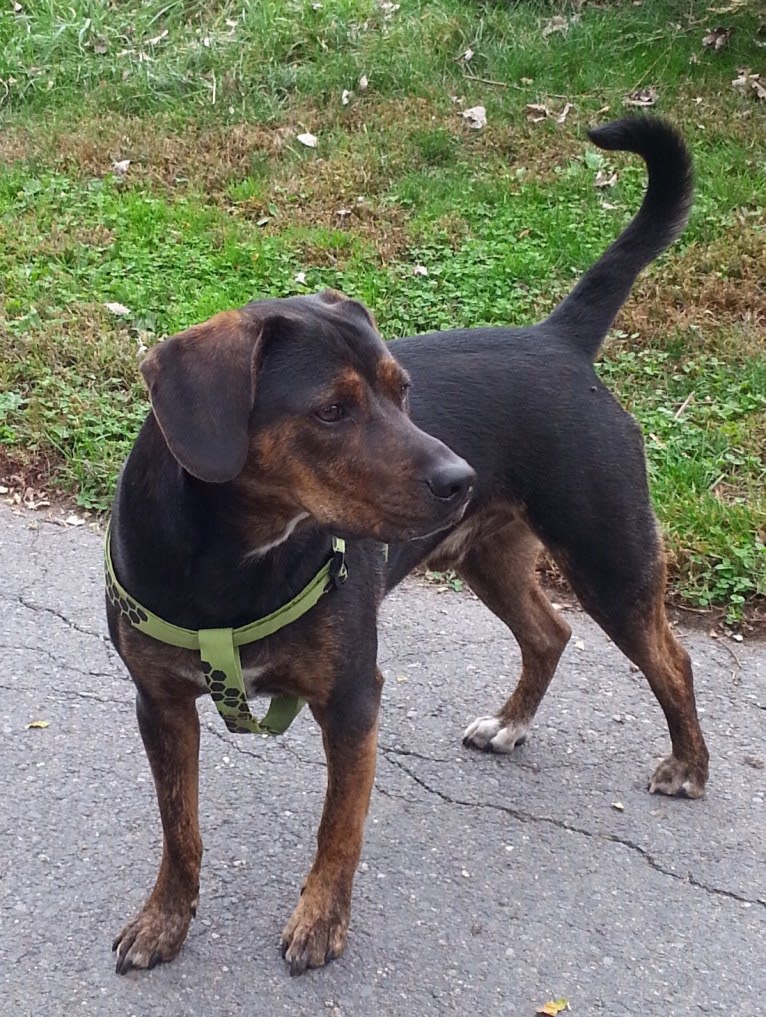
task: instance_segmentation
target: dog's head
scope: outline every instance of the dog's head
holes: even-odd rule
[[[242,503],[256,513],[265,504],[279,504],[282,518],[310,517],[341,534],[393,541],[418,538],[455,523],[465,510],[475,478],[473,470],[444,444],[416,427],[407,414],[408,377],[388,351],[365,307],[331,290],[315,296],[256,302],[240,310],[223,313],[153,347],[141,365],[156,419],[173,457],[193,476],[210,484],[232,484]]]

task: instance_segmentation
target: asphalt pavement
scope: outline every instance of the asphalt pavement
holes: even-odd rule
[[[573,1015],[621,1017],[758,1017],[766,1005],[766,644],[711,637],[704,627],[681,632],[695,664],[699,709],[712,757],[707,797],[695,802],[650,796],[644,788],[654,764],[668,750],[664,720],[642,677],[583,613],[565,607],[574,634],[527,743],[508,758],[463,749],[460,735],[470,719],[496,708],[515,680],[519,654],[507,631],[474,597],[411,579],[387,600],[381,619],[381,665],[385,676],[379,760],[346,954],[326,968],[291,979],[279,954],[279,937],[312,859],[326,776],[318,731],[306,710],[283,738],[229,735],[208,702],[203,703],[201,819],[205,848],[200,909],[182,953],[173,964],[121,978],[113,973],[112,936],[140,905],[156,874],[160,837],[153,787],[134,719],[132,686],[105,635],[100,537],[90,524],[72,525],[59,516],[0,508],[0,641],[7,665],[0,679],[0,771],[5,785],[0,816],[0,1017],[236,1017],[440,1017],[475,1012],[530,1017],[547,1001],[567,999]]]

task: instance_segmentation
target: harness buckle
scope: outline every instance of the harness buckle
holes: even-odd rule
[[[326,590],[337,589],[344,584],[348,576],[348,569],[346,563],[344,550],[336,547],[329,563],[328,576]]]

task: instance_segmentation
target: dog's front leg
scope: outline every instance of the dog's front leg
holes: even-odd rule
[[[194,698],[188,695],[158,698],[138,691],[136,706],[139,727],[154,777],[163,830],[163,854],[155,886],[138,915],[124,927],[114,941],[113,948],[117,954],[116,971],[123,974],[133,968],[151,968],[157,963],[172,960],[180,950],[197,907],[202,846],[198,822],[199,722]]]
[[[318,845],[314,862],[303,889],[301,898],[282,935],[282,952],[293,975],[321,966],[340,955],[345,947],[350,914],[352,885],[361,850],[364,824],[368,809],[375,771],[377,744],[377,711],[381,678],[378,671],[376,692],[369,691],[367,696],[374,697],[374,709],[368,697],[362,712],[369,720],[362,724],[347,700],[342,710],[330,708],[312,710],[322,729],[327,765],[327,788],[323,813],[317,837]]]

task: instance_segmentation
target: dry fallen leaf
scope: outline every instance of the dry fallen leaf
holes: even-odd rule
[[[297,135],[297,140],[306,147],[313,148],[317,148],[318,138],[309,132],[305,132]]]
[[[616,172],[609,174],[605,173],[602,169],[599,169],[594,180],[594,186],[598,188],[604,189],[613,187],[617,183],[618,176]]]
[[[530,103],[525,106],[524,109],[527,119],[534,123],[541,122],[551,115],[547,105]]]
[[[543,28],[542,33],[543,38],[547,38],[548,36],[557,32],[565,34],[569,31],[569,23],[566,17],[558,15],[551,18]]]
[[[413,267],[413,275],[426,277],[429,273],[427,267],[422,265],[417,265]]]
[[[562,1012],[570,1009],[568,1001],[562,998],[554,1001],[550,1001],[544,1004],[536,1011],[536,1015],[543,1015],[543,1017],[555,1017]]]
[[[462,111],[462,115],[467,125],[473,129],[483,129],[487,124],[486,108],[482,105],[478,105]]]
[[[703,37],[702,44],[704,47],[711,48],[717,51],[725,47],[728,43],[733,30],[722,26],[718,26],[710,31],[708,34]]]
[[[556,123],[563,124],[566,120],[570,111],[573,109],[573,103],[567,102],[564,107],[562,111],[556,118]]]
[[[118,302],[106,302],[104,305],[109,312],[117,316],[127,316],[131,314],[130,309]]]
[[[169,29],[164,29],[160,34],[147,41],[146,46],[155,46],[166,39],[169,34]]]
[[[123,160],[115,161],[112,165],[112,171],[118,176],[124,176],[127,172],[131,164],[131,159],[125,159]]]
[[[49,727],[49,722],[44,720],[34,720],[26,725],[26,730],[35,729],[45,729]]]
[[[659,97],[657,89],[653,86],[648,86],[645,88],[636,90],[624,98],[625,105],[636,107],[650,107],[655,105]]]
[[[344,88],[341,95],[341,102],[344,107],[349,104],[351,96],[352,96],[352,92]]]
[[[756,99],[761,100],[766,100],[766,85],[761,79],[760,73],[752,74],[749,69],[743,68],[738,68],[739,77],[732,81],[732,86],[736,88],[741,88],[747,92],[754,94]]]
[[[739,11],[749,0],[732,0],[728,5],[721,7],[716,7],[710,8],[710,12],[716,14],[726,14]]]

